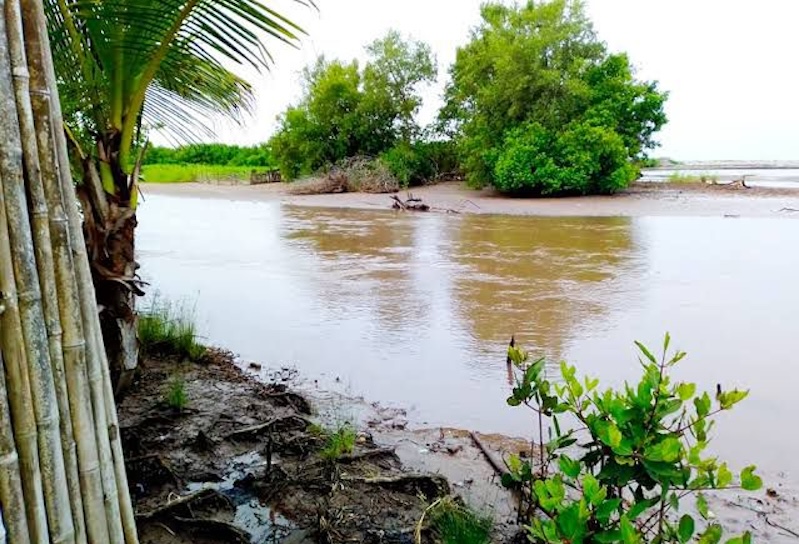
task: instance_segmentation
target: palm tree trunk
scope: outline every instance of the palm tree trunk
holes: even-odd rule
[[[137,538],[121,447],[111,384],[100,337],[97,308],[66,154],[61,115],[41,0],[0,0],[0,213],[0,436],[0,542],[65,543],[103,542],[137,544]]]

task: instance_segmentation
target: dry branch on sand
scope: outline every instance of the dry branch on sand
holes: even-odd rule
[[[356,157],[317,176],[295,182],[290,189],[290,193],[297,195],[330,194],[347,192],[386,193],[395,192],[400,189],[400,183],[380,160],[361,157]]]

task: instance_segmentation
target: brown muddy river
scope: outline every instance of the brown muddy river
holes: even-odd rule
[[[795,430],[799,376],[799,284],[799,221],[787,219],[654,217],[650,218],[544,218],[478,215],[420,214],[292,207],[275,202],[250,202],[153,196],[140,208],[139,253],[143,274],[163,296],[196,304],[199,325],[207,340],[270,366],[295,366],[306,380],[389,405],[407,407],[411,421],[419,425],[441,425],[526,436],[534,426],[528,412],[504,405],[509,389],[505,363],[506,344],[513,333],[531,351],[554,360],[565,359],[610,386],[638,376],[633,339],[657,347],[668,329],[676,346],[690,353],[677,374],[711,391],[717,386],[751,388],[751,398],[718,421],[715,450],[740,467],[751,462],[794,483],[799,477],[799,434]]]

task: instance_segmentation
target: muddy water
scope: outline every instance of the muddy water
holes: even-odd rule
[[[799,220],[659,217],[647,218],[541,218],[477,215],[410,214],[281,206],[279,202],[251,202],[150,196],[140,210],[139,250],[144,274],[165,297],[195,301],[201,329],[210,341],[267,364],[295,366],[309,381],[391,405],[406,406],[412,422],[522,435],[530,433],[532,420],[523,410],[505,407],[508,386],[504,353],[511,333],[532,351],[556,360],[566,359],[610,386],[637,376],[633,339],[657,346],[668,329],[676,346],[690,353],[678,373],[712,391],[717,385],[752,388],[751,396],[738,410],[721,418],[717,431],[716,450],[739,466],[752,461],[794,484],[799,478],[799,435],[794,431],[799,370],[797,351],[799,295]]]

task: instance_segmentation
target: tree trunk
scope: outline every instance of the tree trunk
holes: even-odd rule
[[[96,294],[103,337],[116,396],[120,396],[131,384],[138,362],[138,343],[135,298],[144,294],[137,273],[138,265],[135,260],[135,231],[137,220],[131,198],[129,175],[125,173],[118,161],[119,138],[117,132],[109,132],[97,142],[98,158],[83,157],[84,180],[78,194],[84,210],[84,231]],[[115,194],[108,193],[103,187],[100,172],[104,172],[113,182]]]

